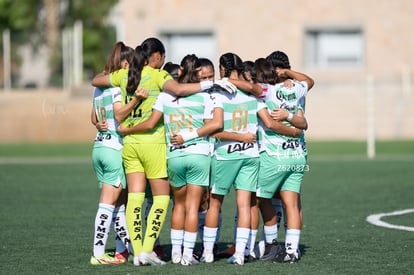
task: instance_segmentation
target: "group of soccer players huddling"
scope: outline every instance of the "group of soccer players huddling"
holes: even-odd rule
[[[300,258],[299,242],[302,224],[300,193],[304,172],[308,170],[304,132],[307,128],[305,114],[305,97],[314,84],[313,80],[305,74],[291,70],[288,57],[283,51],[274,51],[266,57],[244,62],[239,56],[230,52],[219,57],[219,79],[214,79],[215,69],[212,61],[192,54],[185,55],[180,64],[165,62],[165,47],[159,39],[152,37],[145,40],[134,49],[121,42],[116,43],[107,60],[105,70],[93,78],[94,96],[91,121],[98,129],[92,152],[92,160],[101,191],[95,222],[93,253],[90,260],[92,265],[125,263],[130,258],[134,265],[163,265],[170,259],[172,264],[191,265],[211,262],[223,255],[228,255],[227,263],[242,265],[247,262],[264,261],[296,263]],[[234,232],[234,245],[221,253],[217,251],[221,224],[221,209],[224,199],[233,187],[235,191],[236,205]],[[165,222],[170,201],[173,205],[170,224],[171,250],[168,257],[160,250],[159,237]],[[285,217],[285,246],[277,241],[281,214]],[[106,252],[106,247],[111,227],[115,231],[115,253]],[[198,234],[202,244],[202,251],[194,251]],[[259,229],[260,219],[264,227]],[[147,208],[143,207],[147,198]]]

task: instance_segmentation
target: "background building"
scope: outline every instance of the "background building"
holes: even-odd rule
[[[395,138],[414,137],[414,120],[408,111],[410,103],[414,103],[412,87],[414,64],[414,40],[411,27],[414,23],[414,2],[407,0],[388,1],[384,0],[329,0],[301,1],[266,0],[246,1],[228,0],[224,1],[188,0],[155,0],[150,2],[142,0],[121,0],[117,10],[118,26],[121,39],[131,46],[137,46],[145,37],[156,36],[162,39],[167,49],[167,59],[177,62],[187,53],[195,53],[201,56],[206,56],[217,62],[219,56],[226,52],[235,52],[244,60],[264,57],[275,50],[283,50],[289,55],[292,68],[305,73],[314,78],[316,84],[307,98],[307,115],[310,123],[309,138],[364,138],[369,130],[368,120],[372,122],[377,136],[381,138]],[[368,117],[371,111],[373,118]]]
[[[408,109],[414,102],[413,80],[414,64],[414,40],[411,27],[414,23],[414,2],[409,0],[345,0],[323,0],[305,1],[259,0],[251,1],[229,0],[222,1],[216,0],[120,0],[110,18],[116,27],[118,39],[133,47],[139,44],[147,37],[156,36],[164,42],[167,52],[166,61],[179,62],[185,54],[192,53],[212,59],[216,65],[220,55],[226,52],[235,52],[244,60],[254,60],[259,57],[264,57],[275,50],[282,50],[288,54],[293,69],[306,73],[315,80],[315,85],[308,95],[306,114],[309,122],[308,139],[365,139],[369,132],[380,139],[414,138],[414,119]],[[76,106],[80,106],[79,101],[89,99],[66,95],[54,110],[61,118],[50,115],[45,119],[41,106],[36,110],[49,131],[40,136],[54,136],[53,140],[71,139],[80,140],[91,138],[95,129],[89,123],[89,108],[85,111],[77,107],[72,109],[73,100],[77,100]],[[84,128],[81,136],[72,136],[71,132],[60,138],[61,132],[49,133],[66,120],[76,120],[78,127]],[[32,137],[37,135],[24,133],[20,136]],[[92,90],[88,83],[91,79],[84,79],[86,86]],[[47,104],[54,106],[53,100],[49,100]],[[77,94],[89,92],[82,89]],[[3,136],[4,141],[12,138]],[[10,97],[9,102],[18,99]]]

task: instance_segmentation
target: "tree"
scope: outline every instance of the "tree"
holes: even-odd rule
[[[88,76],[102,70],[106,61],[106,57],[115,42],[115,29],[106,23],[106,19],[111,9],[119,0],[38,0],[28,1],[0,0],[0,30],[10,29],[12,36],[12,48],[16,49],[18,46],[28,44],[35,50],[41,47],[47,47],[49,53],[51,72],[51,85],[62,85],[61,36],[63,29],[72,27],[77,20],[83,21],[83,51],[84,69]],[[20,63],[18,57],[14,51],[13,62],[17,65]]]
[[[107,55],[110,51],[115,43],[116,36],[115,29],[107,24],[107,18],[111,9],[119,0],[90,0],[86,1],[82,0],[74,0],[68,1],[68,5],[62,23],[61,29],[72,26],[76,21],[81,20],[83,24],[83,64],[86,77],[90,78],[98,72],[102,71],[105,65]]]
[[[29,43],[36,49],[41,38],[39,36],[37,40],[31,34],[37,31],[38,25],[38,16],[40,4],[40,1],[36,0],[32,1],[26,1],[0,0],[0,31],[2,32],[9,29],[12,37],[11,42],[11,67],[12,81],[17,78],[21,59],[16,50],[20,45]],[[3,55],[1,61],[3,64]],[[0,77],[4,77],[2,73]],[[0,38],[2,41],[2,35]]]

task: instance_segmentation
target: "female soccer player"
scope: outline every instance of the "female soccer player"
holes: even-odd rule
[[[209,93],[204,92],[182,97],[178,97],[166,92],[162,92],[155,103],[151,117],[146,121],[131,128],[120,127],[120,131],[125,134],[151,129],[164,116],[167,144],[167,154],[168,174],[174,197],[174,204],[171,222],[172,262],[184,265],[191,265],[199,263],[193,256],[193,250],[196,242],[198,223],[198,211],[204,188],[209,185],[210,163],[210,144],[206,135],[221,129],[223,122],[222,109],[218,103],[215,107]],[[194,83],[199,82],[200,63],[195,55],[188,55],[181,61],[182,73],[178,80],[181,83]],[[212,120],[204,125],[204,119]]]
[[[161,120],[154,128],[146,132],[128,135],[123,138],[124,145],[122,153],[126,172],[128,188],[128,201],[126,211],[127,222],[134,253],[134,264],[162,265],[166,263],[152,254],[154,243],[160,233],[164,223],[170,199],[170,189],[167,177],[165,136],[163,124]],[[121,69],[108,75],[100,74],[93,79],[92,84],[96,86],[110,86],[121,87],[123,103],[128,104],[133,97],[134,91],[141,86],[149,92],[149,97],[137,103],[132,111],[123,113],[125,119],[123,124],[130,127],[148,119],[152,112],[152,108],[161,90],[165,90],[180,96],[197,92],[211,87],[213,83],[209,81],[182,84],[172,79],[168,72],[160,69],[165,62],[165,47],[158,38],[148,38],[135,48],[135,54],[129,69]],[[144,235],[142,224],[142,206],[144,201],[147,178],[150,184],[153,197],[153,203],[148,218],[148,226]]]
[[[198,227],[198,235],[202,243],[203,237],[203,231],[205,223],[205,218],[207,211],[208,207],[209,195],[208,186],[203,190],[203,194],[198,213],[199,224]],[[209,81],[214,81],[215,77],[215,70],[214,65],[210,59],[206,58],[199,58],[200,65],[199,80],[202,81],[211,80]],[[218,243],[220,235],[222,215],[220,211],[219,217],[219,221],[217,233],[213,251],[215,255],[218,251]],[[211,152],[214,152],[214,147],[215,139],[210,137],[209,139],[211,143]],[[201,252],[197,251],[196,254],[197,258],[200,258],[202,253],[202,249]],[[209,89],[208,92],[212,93],[212,89]]]
[[[94,93],[93,107],[91,114],[91,121],[98,129],[92,153],[93,166],[100,186],[102,190],[99,202],[99,207],[95,219],[94,248],[90,263],[94,265],[103,264],[119,264],[127,261],[129,254],[132,250],[127,229],[125,215],[125,199],[121,194],[125,191],[126,185],[121,151],[122,147],[122,139],[116,128],[119,124],[115,117],[115,113],[122,108],[120,96],[121,92],[119,88],[109,88],[105,89],[95,88]],[[117,42],[106,62],[105,71],[110,72],[127,67],[133,56],[133,49],[127,46],[122,42]],[[112,220],[114,224],[114,230],[116,234],[116,249],[115,258],[105,253],[105,248]]]
[[[216,236],[219,212],[224,198],[229,192],[232,185],[236,190],[236,203],[239,216],[237,227],[235,254],[227,260],[231,264],[244,265],[244,252],[250,232],[251,220],[250,210],[252,192],[256,192],[257,176],[259,165],[259,153],[256,140],[257,120],[257,114],[261,115],[270,128],[277,130],[281,124],[273,121],[264,105],[259,103],[255,98],[236,88],[234,93],[222,92],[216,95],[221,100],[224,110],[224,122],[223,131],[214,135],[218,141],[215,145],[214,156],[212,160],[212,177],[210,185],[210,201],[207,213],[203,239],[204,249],[201,261],[208,263],[214,262],[213,247]],[[226,78],[237,81],[241,73],[242,63],[240,57],[233,53],[226,53],[221,56],[219,62],[221,79]],[[299,135],[298,129],[288,128],[289,133],[293,135]]]
[[[260,143],[263,150],[260,155],[260,167],[257,196],[260,198],[260,208],[264,222],[264,230],[266,241],[268,244],[262,259],[283,262],[297,262],[299,257],[297,252],[300,234],[301,224],[299,200],[299,196],[301,184],[306,165],[306,158],[299,138],[295,138],[287,137],[276,132],[269,131],[263,124],[258,130],[262,137]],[[268,86],[269,92],[264,95],[264,99],[269,110],[280,108],[288,111],[287,122],[288,125],[297,123],[301,120],[303,123],[302,128],[307,129],[307,124],[302,115],[298,115],[300,107],[299,103],[302,98],[306,96],[308,89],[313,86],[313,80],[306,75],[284,68],[276,67],[276,72],[280,81],[289,78],[299,80],[293,82],[293,87],[287,89],[282,82],[274,86]],[[286,209],[287,225],[285,245],[285,249],[281,250],[276,240],[277,232],[276,212],[270,201],[276,192],[280,192],[280,196]],[[258,72],[258,68],[267,63],[265,59],[257,60],[257,65],[256,72]]]

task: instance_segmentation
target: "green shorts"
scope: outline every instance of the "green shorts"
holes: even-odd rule
[[[282,158],[268,155],[265,151],[260,154],[260,164],[258,182],[257,197],[270,199],[274,196],[275,192],[286,191],[286,190],[300,193],[301,185],[304,173],[307,170],[306,159],[304,155],[288,156]]]
[[[178,157],[171,158],[167,160],[168,174],[170,185],[178,188],[187,184],[188,183],[196,185],[203,186],[207,187],[209,185],[210,173],[211,156],[196,154],[192,155],[189,155]]]
[[[234,185],[235,190],[244,190],[252,192],[256,191],[258,177],[259,163],[259,158],[250,158],[235,160],[218,160],[213,156],[211,167],[211,182],[210,189],[213,194],[226,195],[230,192],[230,188]]]
[[[126,174],[137,172],[141,172],[145,173],[147,179],[167,178],[166,155],[166,144],[124,144],[122,152],[122,156],[124,161],[125,170]]]
[[[109,184],[118,187],[120,184],[124,190],[126,187],[125,171],[124,170],[121,151],[106,147],[94,147],[92,153],[92,157],[93,167],[95,171],[98,181],[100,187],[101,189],[103,183]]]

